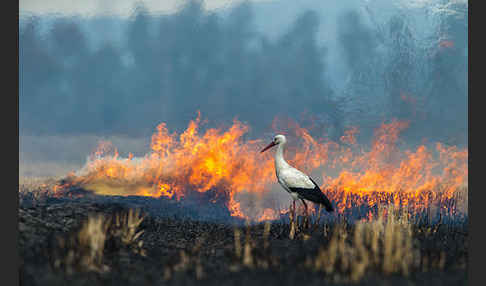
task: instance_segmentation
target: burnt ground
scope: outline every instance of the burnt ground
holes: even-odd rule
[[[79,198],[59,198],[35,196],[27,192],[20,192],[19,219],[19,251],[21,262],[19,273],[21,285],[211,285],[323,285],[467,285],[468,228],[466,222],[459,224],[413,225],[413,234],[417,248],[422,258],[411,266],[408,274],[400,273],[385,274],[379,267],[370,267],[357,282],[350,281],[350,272],[339,267],[329,272],[318,270],[313,265],[319,250],[328,247],[335,227],[344,225],[351,238],[353,226],[344,222],[312,224],[305,229],[301,224],[293,240],[289,238],[290,224],[283,221],[272,222],[266,236],[264,223],[247,226],[237,221],[215,219],[225,217],[223,209],[206,210],[206,217],[197,211],[203,207],[158,199],[133,197],[104,197],[84,195]],[[82,264],[81,260],[87,255],[80,242],[79,234],[82,226],[93,215],[102,214],[113,222],[116,214],[121,214],[135,208],[141,209],[144,217],[135,230],[144,232],[130,242],[124,242],[108,229],[101,259]]]

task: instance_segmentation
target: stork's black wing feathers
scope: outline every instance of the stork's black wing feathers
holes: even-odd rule
[[[329,212],[333,212],[335,210],[334,209],[331,203],[327,197],[321,190],[317,184],[309,177],[312,182],[314,183],[315,187],[314,189],[302,188],[290,188],[291,191],[294,192],[298,193],[299,196],[307,200],[324,205],[325,209]]]

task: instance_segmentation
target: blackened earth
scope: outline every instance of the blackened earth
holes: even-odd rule
[[[283,220],[272,222],[267,240],[264,236],[264,223],[245,226],[243,221],[231,218],[224,208],[216,206],[204,206],[194,202],[185,204],[171,200],[140,197],[112,197],[96,196],[88,193],[59,198],[48,196],[34,196],[30,193],[22,192],[19,199],[19,251],[21,262],[19,273],[21,285],[242,285],[425,285],[464,285],[468,283],[467,269],[468,243],[467,223],[452,225],[421,225],[414,228],[415,237],[420,241],[421,254],[429,256],[431,261],[445,253],[446,262],[442,268],[422,267],[411,272],[408,276],[401,274],[386,275],[378,270],[370,270],[357,282],[352,283],[346,275],[329,275],[322,271],[315,271],[309,264],[320,249],[327,246],[336,223],[322,223],[298,230],[294,239],[289,238],[290,224]],[[143,231],[138,240],[143,242],[143,253],[123,246],[107,239],[102,258],[103,271],[76,268],[72,272],[56,266],[56,260],[66,255],[66,250],[59,250],[58,238],[74,237],[88,217],[97,214],[103,214],[108,218],[130,209],[141,209],[145,217],[138,229]],[[243,254],[245,250],[245,241],[250,247],[251,261],[244,261],[244,255],[238,256],[235,244],[235,228],[239,229]]]

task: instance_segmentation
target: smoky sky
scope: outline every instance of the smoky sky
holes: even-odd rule
[[[139,136],[150,134],[159,123],[165,122],[171,131],[179,131],[200,112],[214,126],[231,124],[234,118],[249,124],[254,135],[268,132],[275,117],[286,117],[303,122],[307,120],[318,122],[333,139],[338,138],[348,126],[360,126],[364,133],[393,118],[410,121],[410,127],[405,135],[418,141],[424,138],[462,144],[467,141],[467,4],[448,5],[456,13],[438,13],[425,16],[433,26],[417,23],[418,10],[396,9],[395,14],[381,21],[379,8],[373,11],[357,7],[342,8],[332,22],[316,10],[302,11],[274,38],[256,28],[255,21],[259,13],[256,4],[243,3],[221,14],[206,11],[195,1],[176,13],[167,15],[151,15],[141,5],[129,19],[53,17],[47,31],[41,29],[42,18],[22,19],[19,28],[19,126],[21,134],[40,135],[74,135],[85,134]],[[319,41],[319,30],[334,30],[335,44]],[[115,25],[120,25],[119,35],[109,35]],[[346,71],[338,78],[333,71]]]

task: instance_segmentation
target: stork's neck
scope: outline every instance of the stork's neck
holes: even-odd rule
[[[290,167],[290,166],[285,160],[283,156],[284,148],[286,143],[281,143],[277,146],[277,150],[275,154],[275,164],[276,172],[279,173],[279,171],[283,168]]]

